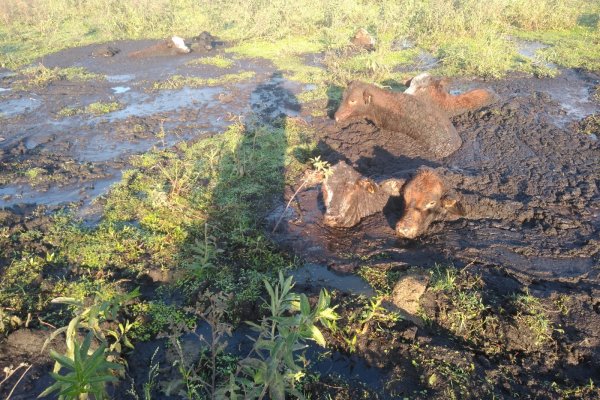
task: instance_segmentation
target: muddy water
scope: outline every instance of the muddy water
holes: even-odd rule
[[[520,274],[545,279],[570,280],[597,276],[600,271],[599,209],[600,155],[597,139],[574,131],[572,123],[600,109],[590,95],[599,81],[596,75],[573,71],[563,71],[557,79],[533,79],[524,77],[484,84],[492,87],[503,98],[499,103],[489,108],[457,117],[453,121],[464,142],[458,152],[444,160],[433,160],[415,141],[392,132],[381,131],[366,122],[358,122],[342,129],[327,121],[323,122],[320,146],[327,160],[333,163],[343,159],[353,164],[363,174],[378,180],[394,177],[407,178],[419,167],[426,165],[437,169],[462,197],[468,212],[465,218],[435,223],[428,234],[415,241],[397,240],[392,229],[399,217],[400,201],[392,199],[383,214],[370,217],[352,229],[331,229],[322,225],[323,206],[319,188],[310,188],[299,195],[296,209],[276,237],[281,243],[317,262],[342,271],[351,271],[360,265],[392,262],[427,266],[436,262],[464,264],[471,262],[505,266]],[[477,82],[459,82],[452,89],[477,86]]]
[[[256,109],[267,110],[271,118],[289,115],[296,116],[301,112],[299,104],[268,94],[270,89],[279,88],[295,95],[304,89],[302,85],[285,81],[275,70],[271,64],[260,60],[233,60],[232,68],[222,69],[207,65],[187,65],[189,61],[200,57],[220,55],[232,59],[221,50],[183,55],[145,59],[130,58],[126,54],[151,45],[153,41],[122,41],[109,44],[122,50],[113,57],[93,56],[94,51],[106,45],[95,45],[67,50],[46,57],[40,61],[47,67],[82,67],[103,77],[85,82],[71,81],[53,82],[46,87],[22,91],[6,87],[0,96],[0,113],[3,127],[0,144],[1,162],[8,166],[26,165],[30,168],[40,165],[39,155],[67,160],[82,166],[91,165],[100,173],[96,176],[87,174],[85,178],[70,175],[63,178],[54,187],[31,185],[25,177],[0,187],[0,208],[22,203],[33,203],[51,205],[89,199],[106,191],[110,185],[120,179],[122,169],[127,167],[129,157],[152,149],[172,146],[178,142],[222,132],[227,126],[245,116],[256,113]],[[174,75],[207,78],[217,78],[225,74],[234,74],[245,71],[253,71],[256,77],[238,84],[156,91],[151,90],[153,82],[165,80]],[[118,102],[119,110],[98,116],[82,113],[63,117],[58,113],[66,107],[81,110],[93,102]],[[0,86],[12,86],[19,77],[6,73]]]

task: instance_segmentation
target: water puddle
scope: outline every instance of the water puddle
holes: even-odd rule
[[[517,48],[517,53],[523,57],[530,59],[532,62],[543,65],[544,67],[552,69],[557,69],[557,65],[553,63],[543,61],[537,53],[540,50],[547,49],[549,45],[536,41],[522,41],[516,40]]]
[[[29,97],[31,98],[25,98],[9,100],[4,102],[0,102],[0,113],[5,117],[11,117],[33,111],[39,108],[42,104],[41,100]]]
[[[526,57],[532,59],[536,59],[537,55],[536,54],[538,50],[544,49],[550,47],[543,43],[535,41],[517,41],[517,51],[521,56]]]
[[[106,80],[111,83],[120,83],[132,81],[134,78],[135,80],[135,75],[131,74],[122,74],[120,75],[110,75],[106,76]]]
[[[120,86],[116,86],[111,88],[115,94],[122,94],[127,92],[131,90],[131,88],[129,87]]]
[[[299,285],[306,285],[312,287],[322,287],[330,289],[335,289],[344,292],[350,293],[354,295],[362,295],[368,297],[375,296],[375,292],[361,277],[354,275],[339,275],[329,270],[326,266],[312,263],[308,263],[294,271],[291,275],[294,277],[294,281]]]
[[[89,205],[96,197],[107,192],[109,187],[114,183],[120,179],[121,172],[116,170],[116,176],[91,182],[87,182],[81,185],[72,185],[61,187],[53,187],[46,191],[38,191],[28,185],[11,186],[7,186],[0,188],[0,208],[5,207],[10,207],[17,204],[41,204],[50,206],[79,201],[82,201],[84,207]]]
[[[141,117],[150,116],[159,113],[173,111],[198,105],[199,102],[211,106],[218,106],[220,103],[216,96],[224,89],[220,87],[198,88],[186,88],[176,91],[162,91],[152,98],[148,94],[132,93],[128,94],[127,99],[130,104],[123,109],[114,112],[109,115],[101,118],[108,118],[109,121],[118,121],[132,116]]]
[[[0,88],[0,93],[9,91],[13,90],[10,88]]]
[[[424,51],[420,51],[422,52],[415,58],[415,63],[418,68],[422,70],[429,70],[435,68],[439,64],[439,60],[430,53]]]

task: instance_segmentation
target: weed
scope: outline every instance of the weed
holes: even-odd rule
[[[122,104],[118,102],[95,102],[90,104],[83,108],[79,108],[65,107],[58,111],[56,115],[60,117],[68,117],[76,115],[87,114],[91,114],[97,116],[109,113],[123,108]]]
[[[48,68],[41,64],[35,66],[26,68],[21,71],[23,78],[14,84],[14,88],[18,90],[29,90],[36,87],[45,87],[52,83],[63,80],[74,81],[83,81],[104,78],[100,75],[92,73],[81,67],[75,67],[61,68],[57,67],[53,68]]]
[[[450,291],[454,290],[456,286],[456,282],[458,275],[457,269],[452,266],[445,267],[445,268],[438,264],[435,264],[432,274],[431,280],[429,286],[433,291]]]
[[[540,346],[552,340],[552,332],[563,333],[562,329],[555,328],[550,319],[547,312],[542,305],[540,300],[527,291],[523,294],[519,294],[513,297],[518,310],[515,319],[519,324],[524,326],[530,331],[533,336],[535,346]]]
[[[152,90],[171,90],[180,89],[184,87],[189,87],[193,88],[197,87],[216,86],[239,82],[250,79],[255,75],[255,71],[243,71],[236,74],[226,74],[216,78],[210,78],[188,77],[180,75],[175,75],[162,82],[155,82],[152,86]]]
[[[255,340],[252,353],[240,361],[238,371],[231,375],[229,382],[218,392],[219,396],[237,397],[241,391],[245,397],[263,399],[268,394],[271,399],[285,399],[287,393],[302,398],[302,396],[295,387],[295,383],[304,375],[303,368],[299,363],[302,359],[296,355],[297,351],[305,347],[303,343],[307,340],[312,340],[321,346],[325,346],[325,340],[320,330],[315,324],[318,322],[331,329],[338,316],[330,305],[330,295],[323,289],[313,310],[306,296],[302,294],[298,296],[291,292],[293,286],[291,277],[285,279],[280,272],[278,284],[273,287],[268,281],[264,282],[270,297],[269,307],[271,315],[263,318],[260,324],[248,322],[259,335]]]
[[[122,365],[106,361],[104,354],[106,348],[104,344],[100,344],[92,354],[88,355],[93,336],[92,332],[89,331],[82,344],[74,340],[73,344],[72,357],[68,357],[60,354],[53,350],[50,351],[50,355],[56,362],[59,371],[63,369],[67,371],[60,374],[56,372],[50,373],[56,382],[41,393],[40,396],[44,397],[56,391],[60,392],[59,399],[75,399],[90,395],[97,399],[107,398],[105,386],[107,382],[115,382],[119,379],[110,373],[114,371],[123,369]]]
[[[118,323],[119,331],[112,331],[104,328],[104,322],[116,320],[117,314],[123,305],[139,295],[138,290],[101,301],[98,295],[91,306],[87,306],[82,302],[72,298],[55,298],[53,303],[67,304],[75,307],[75,316],[66,327],[59,328],[51,334],[43,346],[42,351],[56,337],[61,333],[65,333],[66,339],[66,353],[62,355],[51,349],[50,354],[55,361],[55,365],[51,375],[56,381],[39,395],[46,396],[56,391],[59,391],[59,398],[64,399],[86,398],[90,395],[97,399],[107,398],[105,386],[109,382],[114,382],[118,380],[111,372],[121,370],[123,366],[110,360],[116,360],[120,355],[122,350],[121,343],[132,349],[134,347],[126,336],[131,326],[128,322],[124,325]],[[89,330],[82,343],[78,338],[78,332],[82,328]],[[91,347],[93,340],[99,342],[97,348],[92,351]],[[113,337],[116,341],[109,344],[107,336]]]
[[[226,58],[220,55],[217,56],[197,58],[186,63],[186,65],[209,65],[225,69],[229,68],[235,64],[233,60]]]

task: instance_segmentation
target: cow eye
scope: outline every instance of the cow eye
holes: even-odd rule
[[[428,203],[427,203],[425,208],[427,209],[431,209],[431,208],[435,207],[436,203],[436,201],[432,201]]]
[[[352,105],[356,104],[357,101],[355,100],[349,100],[349,104]]]

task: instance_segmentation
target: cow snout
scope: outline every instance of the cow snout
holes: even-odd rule
[[[396,231],[399,236],[404,238],[413,239],[417,237],[419,232],[418,233],[418,228],[417,226],[400,222],[396,227]]]

